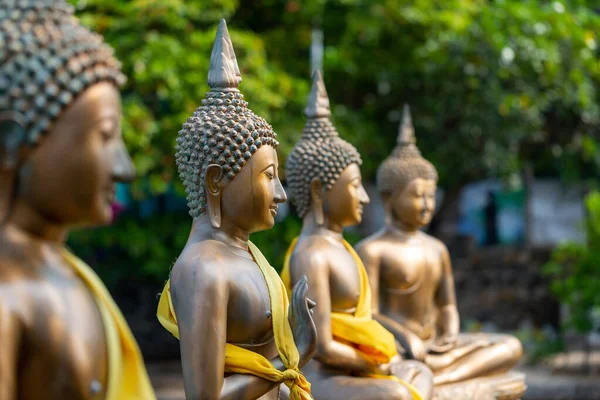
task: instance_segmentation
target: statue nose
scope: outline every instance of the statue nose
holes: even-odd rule
[[[135,168],[131,159],[127,151],[123,142],[121,141],[116,150],[114,154],[112,175],[114,181],[119,182],[125,183],[129,183],[133,181],[135,177]]]

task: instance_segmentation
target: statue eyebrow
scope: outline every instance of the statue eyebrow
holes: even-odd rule
[[[102,115],[97,118],[94,119],[90,122],[84,125],[83,124],[83,129],[87,129],[98,124],[103,121],[107,120],[108,119],[115,123],[114,124],[113,128],[117,126],[120,117],[116,114],[112,113],[113,114]]]
[[[277,168],[275,168],[275,163],[273,162],[271,163],[262,170],[261,169],[261,173],[263,173],[271,167],[273,167],[276,172]]]

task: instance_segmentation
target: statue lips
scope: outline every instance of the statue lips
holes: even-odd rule
[[[270,208],[271,215],[274,217],[277,215],[278,210],[278,206],[276,205],[272,205]]]
[[[108,193],[106,195],[107,203],[110,205],[114,205],[112,204],[116,202],[116,188],[114,185],[108,189],[106,193]]]

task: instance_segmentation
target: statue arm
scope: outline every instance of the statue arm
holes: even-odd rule
[[[294,260],[308,279],[308,297],[318,305],[314,308],[313,320],[317,329],[317,349],[314,358],[326,365],[363,373],[378,371],[377,365],[360,354],[357,350],[352,347],[334,340],[332,333],[331,320],[331,300],[328,263],[310,251],[300,255]]]
[[[13,400],[17,400],[17,386],[18,388],[17,375],[18,350],[20,346],[20,324],[11,311],[4,304],[0,296],[0,389],[0,399]]]
[[[441,337],[446,336],[455,340],[459,332],[460,326],[460,320],[456,304],[455,289],[451,263],[449,253],[445,245],[440,242],[441,250],[442,274],[442,278],[435,297],[436,303],[440,313],[439,317],[441,318],[440,325],[442,330]]]
[[[177,286],[172,286],[173,298],[178,318],[185,394],[187,399],[195,400],[204,399],[255,399],[267,393],[279,384],[251,375],[237,374],[224,378],[224,366],[227,331],[227,307],[229,295],[229,285],[219,268],[205,268],[205,273],[197,274],[197,279],[182,279]],[[277,357],[270,362],[279,370],[283,370],[283,362]],[[180,303],[176,301],[179,293],[185,301]]]
[[[414,333],[400,323],[389,317],[380,313],[373,314],[374,319],[378,321],[385,328],[393,334],[396,340],[406,351],[405,358],[410,359],[415,359],[421,361],[425,360],[426,354],[425,347],[423,341]]]

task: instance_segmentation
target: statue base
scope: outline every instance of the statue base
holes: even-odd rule
[[[433,400],[516,400],[521,399],[526,390],[525,375],[517,372],[507,372],[507,373],[478,378],[458,383],[448,384],[435,387],[434,392]]]

